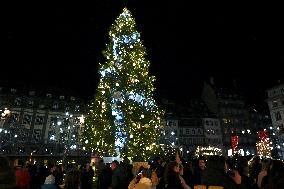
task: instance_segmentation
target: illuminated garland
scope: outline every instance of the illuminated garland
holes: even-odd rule
[[[199,157],[200,156],[205,156],[216,155],[220,155],[221,157],[222,153],[222,150],[219,148],[210,146],[206,147],[198,146],[195,152],[195,156]]]

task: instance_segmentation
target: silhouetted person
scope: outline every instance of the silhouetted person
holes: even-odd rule
[[[86,163],[82,173],[81,176],[81,183],[82,189],[90,189],[94,188],[92,186],[93,182],[94,172],[92,168],[89,163]]]

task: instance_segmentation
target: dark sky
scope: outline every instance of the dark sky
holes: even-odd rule
[[[4,20],[2,24],[4,43],[0,44],[3,48],[1,59],[1,80],[11,83],[26,83],[32,86],[38,85],[65,88],[75,94],[87,99],[95,93],[98,78],[97,69],[98,63],[105,61],[101,53],[108,41],[109,28],[126,4],[136,19],[138,29],[148,53],[148,58],[151,62],[150,72],[156,76],[157,96],[163,96],[175,99],[190,96],[198,96],[204,79],[214,76],[217,85],[224,86],[232,84],[234,78],[251,104],[263,103],[265,98],[265,89],[273,86],[279,80],[283,79],[283,68],[284,55],[283,51],[284,33],[283,24],[284,12],[276,9],[270,9],[265,5],[247,4],[243,5],[205,4],[200,5],[186,4],[178,1],[110,0],[101,0],[86,4],[79,3],[61,5],[57,4],[29,5],[9,5],[4,8]]]

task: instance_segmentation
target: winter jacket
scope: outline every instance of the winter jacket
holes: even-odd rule
[[[136,185],[137,180],[135,177],[130,183],[128,187],[128,189],[152,189],[153,185],[152,187],[152,183],[150,179],[145,177],[141,178],[140,180]]]

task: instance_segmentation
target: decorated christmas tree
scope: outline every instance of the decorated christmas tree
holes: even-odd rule
[[[99,70],[100,78],[97,90],[95,97],[89,106],[89,111],[85,121],[85,134],[84,139],[85,147],[102,155],[129,157],[139,156],[146,159],[153,155],[159,147],[157,143],[160,134],[162,110],[160,111],[153,97],[154,86],[153,85],[155,78],[149,75],[149,70],[150,62],[145,58],[146,52],[139,35],[136,29],[135,22],[129,10],[124,7],[123,13],[119,15],[110,29],[109,36],[109,42],[104,53],[106,60],[105,64],[100,64]]]
[[[260,141],[256,142],[257,155],[261,156],[262,157],[271,157],[271,153],[270,140],[268,136],[267,135],[267,131],[265,130],[263,131],[259,131],[258,134],[259,140]]]

